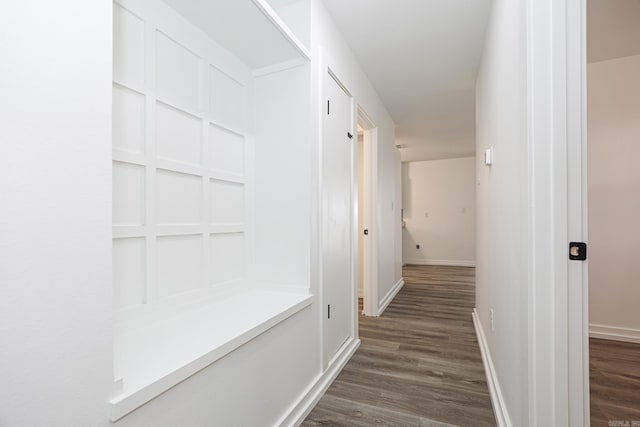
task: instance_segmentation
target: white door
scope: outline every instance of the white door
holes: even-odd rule
[[[351,332],[351,321],[354,308],[353,300],[352,247],[353,241],[352,234],[352,159],[353,145],[356,141],[352,127],[353,118],[352,99],[331,75],[327,73],[325,81],[325,111],[323,123],[322,182],[322,261],[324,316],[324,339],[325,361],[330,361],[349,337]]]
[[[586,0],[567,0],[567,49],[567,102],[567,215],[567,233],[569,242],[588,242],[587,163],[586,100],[586,12],[587,4]],[[570,426],[590,425],[589,356],[589,308],[588,261],[570,260],[568,264],[567,303],[568,335],[568,384],[569,394],[568,409]]]

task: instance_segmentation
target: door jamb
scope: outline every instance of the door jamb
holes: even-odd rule
[[[528,283],[528,357],[528,425],[578,426],[589,425],[588,328],[588,282],[586,262],[569,261],[568,256],[568,241],[587,241],[586,197],[586,134],[585,130],[586,74],[586,0],[527,0],[527,94],[529,206],[528,231],[529,264]]]
[[[377,264],[379,227],[376,207],[377,203],[377,158],[378,130],[374,123],[361,105],[357,105],[357,118],[364,131],[363,151],[364,159],[364,181],[363,186],[365,206],[359,207],[364,209],[363,221],[370,234],[364,241],[363,248],[363,254],[357,254],[364,258],[363,273],[363,314],[369,316],[377,316],[379,303],[378,292],[378,275]],[[358,226],[358,234],[363,227]]]

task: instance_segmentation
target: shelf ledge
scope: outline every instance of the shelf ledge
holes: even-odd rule
[[[118,395],[110,400],[110,420],[116,421],[191,376],[305,308],[311,305],[314,295],[303,293],[252,290],[145,327],[123,333],[115,339],[116,357],[119,361],[121,389]]]
[[[311,56],[308,50],[298,38],[289,28],[268,3],[266,0],[252,0],[255,5],[292,46],[297,50],[301,57],[310,62]]]
[[[259,69],[295,59],[311,60],[309,50],[269,4],[266,0],[225,0],[213,1],[191,0],[162,0],[165,4],[182,16],[188,23],[204,32],[206,36],[240,60],[252,70]]]

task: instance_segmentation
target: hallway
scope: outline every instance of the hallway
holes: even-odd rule
[[[397,426],[490,426],[495,424],[480,353],[474,330],[471,314],[475,299],[474,268],[457,267],[409,266],[403,269],[404,287],[381,317],[360,317],[360,330],[361,346],[304,422],[302,426],[369,426],[374,425]]]

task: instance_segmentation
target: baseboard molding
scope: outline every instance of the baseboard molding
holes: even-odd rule
[[[597,338],[601,339],[619,341],[634,343],[640,343],[640,329],[625,328],[593,324],[589,324],[589,336],[593,338]]]
[[[477,266],[475,260],[448,260],[426,259],[421,259],[405,258],[403,260],[403,264],[423,265],[440,266],[450,266],[473,267]]]
[[[500,387],[491,355],[482,326],[477,314],[477,310],[474,308],[472,315],[475,329],[481,353],[489,390],[496,421],[498,427],[512,427],[513,425],[510,420],[502,391]]]
[[[360,345],[360,339],[352,339],[350,343],[344,346],[341,354],[334,359],[334,363],[323,373],[318,376],[306,390],[302,393],[300,397],[280,420],[276,425],[283,427],[296,427],[300,425],[311,411],[353,355]]]
[[[404,280],[401,278],[392,288],[385,296],[380,303],[377,314],[377,316],[383,315],[382,314],[404,285]]]

